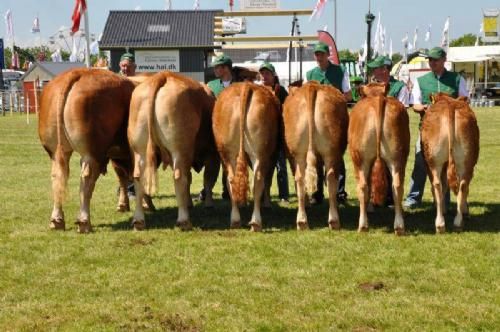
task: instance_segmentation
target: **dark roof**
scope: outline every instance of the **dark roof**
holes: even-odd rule
[[[214,17],[223,10],[152,10],[150,11],[110,11],[99,45],[100,49],[127,48],[139,49],[142,48],[189,48],[193,47],[209,49],[214,49]]]

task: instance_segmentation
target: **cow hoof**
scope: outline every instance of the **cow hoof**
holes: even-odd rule
[[[255,232],[261,232],[262,230],[262,225],[256,222],[251,222],[249,223],[250,229],[250,231]]]
[[[233,229],[237,229],[241,228],[241,222],[239,221],[231,221],[230,228]]]
[[[188,220],[184,220],[186,221],[178,221],[176,222],[176,226],[180,228],[181,231],[188,231],[192,230],[193,227],[190,221]]]
[[[454,226],[454,232],[460,233],[463,232],[463,227],[461,226]]]
[[[440,226],[436,227],[436,234],[444,234],[446,231],[445,226]]]
[[[405,229],[400,227],[396,228],[394,230],[396,236],[404,236],[405,234]]]
[[[145,195],[143,199],[142,206],[144,210],[151,212],[156,211],[156,208],[154,204],[153,203],[152,199],[149,195]]]
[[[359,228],[358,229],[358,233],[367,233],[369,231],[369,227],[368,226],[364,226]]]
[[[119,212],[126,212],[130,211],[130,207],[129,204],[119,204],[117,207],[116,211]]]
[[[328,223],[330,231],[331,230],[340,230],[341,226],[340,228],[340,222],[338,221],[329,221]]]
[[[74,223],[77,225],[77,232],[81,234],[86,234],[91,232],[92,231],[92,227],[90,221],[88,220],[78,220]]]
[[[50,229],[55,230],[65,230],[65,224],[64,219],[60,218],[56,218],[58,219],[53,219],[51,220],[49,225]]]
[[[308,222],[306,221],[298,221],[297,224],[297,230],[302,231],[307,230],[309,229]]]
[[[143,220],[133,220],[131,224],[131,227],[132,225],[134,231],[141,231],[145,229],[146,227],[145,221]]]

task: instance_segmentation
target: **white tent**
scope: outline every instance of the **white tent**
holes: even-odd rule
[[[450,47],[447,56],[447,60],[451,62],[478,62],[496,59],[500,59],[500,45],[492,45],[490,46],[480,46],[458,47]]]

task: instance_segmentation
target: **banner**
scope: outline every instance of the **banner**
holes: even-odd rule
[[[249,11],[270,10],[279,10],[280,8],[280,0],[240,0],[241,10],[244,11]]]
[[[498,43],[500,40],[500,29],[499,20],[500,10],[496,9],[487,9],[483,11],[483,27],[484,35],[481,40],[486,43]]]
[[[136,72],[157,72],[166,70],[174,72],[180,72],[180,63],[179,50],[163,50],[141,51],[137,50],[135,53],[135,60],[137,67]]]
[[[246,19],[241,17],[229,18],[224,17],[222,20],[222,29],[224,34],[233,34],[246,33]]]

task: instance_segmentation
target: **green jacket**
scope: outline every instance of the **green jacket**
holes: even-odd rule
[[[405,85],[402,81],[399,81],[395,79],[395,78],[391,76],[389,82],[389,89],[388,96],[395,97],[393,98],[398,98],[398,96],[401,90]]]
[[[316,67],[306,73],[306,77],[308,81],[317,81],[321,84],[331,85],[339,89],[342,93],[342,83],[344,76],[344,70],[341,66],[330,63],[326,70],[327,71],[323,71],[318,67]]]
[[[432,72],[426,74],[418,78],[418,82],[422,98],[422,104],[431,104],[430,95],[435,93],[442,92],[446,93],[457,99],[459,90],[460,76],[458,73],[452,72],[446,70],[440,78],[439,78]]]
[[[224,89],[225,88],[221,79],[215,79],[207,83],[209,88],[213,93],[216,98],[217,98]]]

